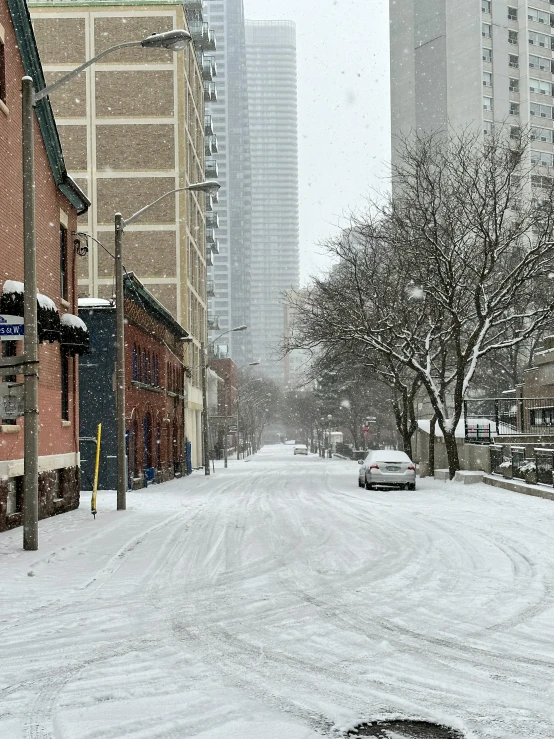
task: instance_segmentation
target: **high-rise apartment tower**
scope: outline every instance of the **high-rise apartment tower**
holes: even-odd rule
[[[407,0],[400,2],[390,1],[391,55],[391,96],[393,151],[397,135],[415,131],[426,133],[444,129],[449,125],[457,130],[475,124],[488,134],[495,125],[533,126],[533,160],[550,167],[554,164],[553,101],[554,44],[552,3],[545,0],[512,0]]]
[[[219,42],[214,56],[217,64],[217,86],[210,84],[210,95],[206,97],[206,107],[218,139],[217,151],[206,163],[216,173],[221,186],[217,211],[219,217],[218,248],[210,274],[213,281],[213,290],[209,303],[210,338],[215,339],[220,334],[234,327],[250,324],[251,224],[251,180],[245,38],[245,26],[243,0],[211,0],[204,5],[204,13]],[[218,343],[220,356],[228,354],[240,365],[252,361],[251,330],[226,334]]]
[[[252,173],[251,333],[254,353],[261,359],[261,371],[277,380],[285,381],[285,365],[277,357],[284,330],[283,298],[286,291],[299,286],[299,237],[296,36],[295,23],[285,21],[246,21],[246,37],[250,142]]]

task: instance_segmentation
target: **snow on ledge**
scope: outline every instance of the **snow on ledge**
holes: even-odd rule
[[[70,313],[64,313],[61,317],[61,324],[81,329],[88,334],[88,329],[86,325],[82,319],[75,315]]]

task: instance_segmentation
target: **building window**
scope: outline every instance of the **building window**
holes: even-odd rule
[[[490,97],[484,96],[483,99],[483,107],[485,111],[492,111],[493,109],[493,99]]]
[[[511,20],[517,21],[518,15],[518,13],[517,8],[509,6],[508,7],[508,19]]]
[[[519,116],[520,110],[520,108],[519,103],[514,102],[510,101],[509,106],[509,113],[510,115]]]
[[[483,85],[487,87],[492,87],[492,73],[488,72],[483,72]]]
[[[514,68],[519,68],[519,56],[517,55],[510,54],[509,57],[509,67]]]
[[[544,34],[530,31],[529,34],[529,44],[543,48],[553,48],[552,46],[551,37]],[[510,34],[515,32],[509,31]]]
[[[14,478],[9,478],[7,482],[8,493],[7,494],[7,516],[23,512],[22,511],[23,495],[23,477],[18,477]]]
[[[490,14],[491,12],[491,0],[482,0],[481,4],[482,6],[482,12]]]
[[[554,131],[551,129],[539,128],[535,127],[531,129],[531,138],[542,142],[551,144],[554,143]]]
[[[61,352],[61,416],[62,420],[69,421],[69,357],[65,352]]]
[[[63,500],[63,488],[61,478],[60,470],[55,470],[53,473],[54,476],[51,491],[53,500]]]
[[[546,25],[550,25],[550,13],[545,11],[540,10],[533,8],[528,8],[528,20]]]
[[[535,102],[530,102],[530,113],[532,116],[536,116],[544,118],[552,118],[552,107],[547,105],[543,105]]]
[[[482,23],[482,36],[485,38],[491,38],[491,25],[487,23]]]
[[[6,90],[6,75],[5,52],[5,46],[4,41],[2,35],[0,35],[0,100],[5,104],[7,103]]]
[[[529,67],[533,69],[538,69],[542,71],[550,71],[551,60],[539,56],[533,55],[529,55]]]
[[[515,140],[519,140],[521,135],[521,130],[519,126],[511,126],[510,129],[510,138]]]
[[[492,50],[487,48],[483,48],[482,53],[482,57],[483,61],[488,63],[492,63]]]
[[[529,82],[530,86],[530,90],[532,93],[545,95],[551,93],[551,84],[541,80],[530,78]]]
[[[68,235],[67,230],[64,226],[60,224],[59,234],[60,244],[60,294],[62,299],[68,300]]]
[[[486,120],[483,122],[484,126],[483,130],[486,135],[493,135],[494,125],[492,121],[486,121]]]
[[[134,343],[132,350],[132,379],[135,381],[139,380],[138,367],[137,347]]]
[[[512,92],[519,93],[519,79],[514,78],[510,78],[509,81],[509,90]]]
[[[537,165],[550,167],[554,166],[553,154],[549,152],[541,152],[531,150],[531,163]]]
[[[153,384],[157,387],[159,387],[159,363],[158,356],[154,354],[153,361]]]
[[[510,44],[517,45],[518,43],[518,32],[516,31],[509,30],[508,35],[508,40]]]

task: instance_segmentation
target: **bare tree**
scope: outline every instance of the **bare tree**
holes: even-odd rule
[[[351,228],[326,244],[340,262],[327,280],[316,282],[309,298],[320,325],[327,324],[343,342],[373,351],[389,363],[414,373],[426,390],[446,446],[451,477],[460,466],[455,434],[463,409],[463,401],[480,361],[490,353],[518,345],[537,334],[550,319],[554,304],[544,288],[554,255],[552,236],[554,222],[553,183],[534,174],[523,135],[516,140],[492,137],[485,142],[478,136],[465,132],[445,137],[415,138],[404,143],[393,172],[394,194],[385,204],[372,202],[366,214],[352,218]],[[539,198],[533,185],[538,182],[543,189]]]

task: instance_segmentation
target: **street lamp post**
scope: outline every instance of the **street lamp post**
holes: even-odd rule
[[[176,51],[183,49],[193,39],[186,30],[175,29],[171,31],[152,35],[142,40],[122,43],[105,50],[51,84],[35,93],[33,80],[29,75],[22,78],[22,156],[24,263],[24,395],[24,487],[23,510],[23,546],[25,550],[38,550],[38,435],[39,431],[38,386],[38,362],[37,289],[36,254],[35,183],[34,150],[34,110],[36,103],[105,56],[121,49],[140,46],[147,48],[164,48]]]
[[[127,485],[126,455],[125,376],[124,307],[123,258],[123,233],[126,226],[139,219],[142,215],[168,196],[182,191],[207,192],[218,190],[221,185],[216,181],[206,181],[175,189],[167,192],[126,219],[119,212],[115,214],[115,271],[116,293],[116,405],[117,427],[117,510],[125,510]],[[203,394],[205,378],[203,374]]]

